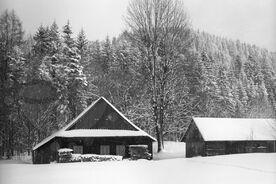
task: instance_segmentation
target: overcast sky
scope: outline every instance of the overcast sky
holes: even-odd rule
[[[82,27],[90,40],[103,39],[108,35],[111,37],[116,36],[121,33],[125,26],[123,19],[129,0],[0,0],[0,10],[1,14],[5,9],[14,9],[23,22],[23,26],[27,34],[34,33],[41,24],[46,25],[50,25],[55,19],[60,28],[69,20],[76,34]],[[194,28],[218,35],[254,44],[268,49],[272,51],[276,51],[276,0],[183,0]]]

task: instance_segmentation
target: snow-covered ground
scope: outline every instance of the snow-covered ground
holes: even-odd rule
[[[165,141],[164,144],[164,150],[161,152],[157,154],[157,142],[154,142],[153,144],[154,160],[160,160],[176,158],[185,158],[185,143],[183,142],[177,142],[169,141]]]
[[[276,184],[276,153],[265,153],[241,154],[207,157],[183,158],[183,154],[180,155],[183,142],[177,146],[177,143],[168,143],[167,149],[159,155],[155,155],[155,159],[151,161],[144,160],[134,161],[115,161],[111,162],[81,163],[51,164],[37,165],[27,164],[23,164],[17,161],[0,161],[0,184],[30,184],[34,183],[45,184],[56,184],[60,183],[73,184],[109,183],[130,184],[155,184],[184,183],[201,184],[205,184],[209,183],[214,184]],[[173,156],[173,149],[177,151]],[[167,158],[173,157],[173,160]]]

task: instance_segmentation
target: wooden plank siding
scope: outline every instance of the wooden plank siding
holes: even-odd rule
[[[188,128],[188,134],[186,136],[186,157],[200,156],[204,156],[204,150],[205,144],[203,139],[198,129],[195,125],[196,124],[191,123],[189,127]]]
[[[248,153],[252,153],[265,152],[263,153],[272,152],[276,152],[276,148],[275,147],[276,141],[252,141],[248,140],[250,141],[206,141],[205,144],[205,151],[204,149],[205,154],[203,155],[207,156],[220,155],[229,154]]]
[[[87,113],[79,119],[77,123],[68,129],[68,130],[79,129],[98,129],[125,130],[135,130],[133,131],[137,130],[131,125],[122,117],[110,106],[102,99],[100,99],[96,105]]]

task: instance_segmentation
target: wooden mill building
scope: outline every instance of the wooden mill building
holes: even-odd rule
[[[57,150],[61,148],[69,148],[73,149],[74,153],[87,154],[116,155],[120,155],[124,157],[129,157],[128,146],[131,145],[146,145],[150,153],[152,154],[152,144],[155,139],[131,122],[108,101],[103,96],[94,102],[77,117],[65,127],[48,137],[36,145],[33,149],[33,163],[36,164],[48,163],[57,160]]]
[[[243,119],[221,118],[193,118],[182,140],[182,141],[186,142],[186,157],[203,156],[221,155],[226,154],[245,153],[262,152],[276,152],[276,119]]]

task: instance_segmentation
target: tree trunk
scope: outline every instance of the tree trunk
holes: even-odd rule
[[[7,53],[8,52],[2,52],[4,53],[0,53],[0,57],[1,61],[0,66],[0,102],[1,106],[0,111],[0,128],[3,128],[3,135],[1,135],[5,141],[3,145],[3,153],[8,153],[9,145],[8,139],[9,137],[8,133],[9,127],[8,123],[9,119],[8,117],[9,113],[9,109],[5,101],[5,99],[7,96],[7,85],[5,85],[7,82],[8,63],[8,58],[6,57]]]
[[[28,157],[30,155],[31,147],[31,130],[29,124],[27,125],[28,131],[28,137],[27,142],[28,150],[27,148],[28,152]]]
[[[157,152],[159,152],[163,149],[162,142],[162,134],[161,127],[159,123],[158,112],[157,96],[156,81],[156,64],[157,56],[156,58],[157,53],[156,49],[153,48],[152,51],[153,55],[152,64],[152,100],[153,114],[154,124],[155,122],[156,135],[158,147]]]
[[[9,144],[11,155],[12,156],[14,156],[14,122],[11,122],[10,139],[9,137],[10,143],[9,142],[10,146]]]
[[[161,82],[160,97],[160,102],[159,109],[160,107],[159,114],[159,119],[160,129],[162,137],[161,138],[162,146],[164,145],[164,141],[163,136],[164,128],[163,124],[164,126],[164,85],[165,87],[164,83],[166,82],[162,81]]]

